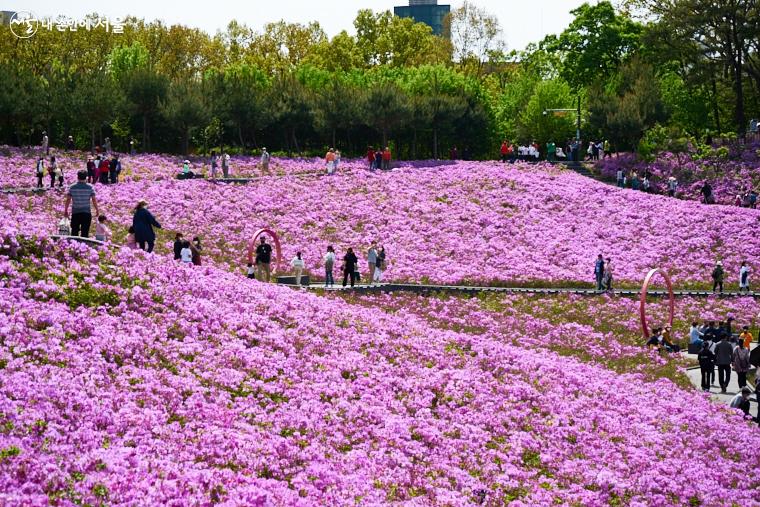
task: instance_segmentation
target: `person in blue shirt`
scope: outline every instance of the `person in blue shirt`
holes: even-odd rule
[[[604,261],[602,254],[599,254],[597,259],[595,263],[594,273],[596,278],[597,290],[599,291],[603,290],[604,286],[603,284],[604,270],[605,266]]]

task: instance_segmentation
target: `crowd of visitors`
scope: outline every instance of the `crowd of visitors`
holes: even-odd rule
[[[374,171],[379,169],[386,170],[390,170],[391,162],[391,153],[390,149],[387,145],[384,149],[380,148],[376,150],[372,147],[368,147],[367,155],[367,161],[369,165],[369,170]]]
[[[612,285],[613,281],[614,269],[611,258],[604,258],[602,254],[599,254],[594,265],[594,275],[596,283],[596,290],[601,291],[612,291],[613,289]]]
[[[184,264],[200,266],[201,264],[201,254],[203,250],[200,237],[196,236],[191,241],[187,241],[182,233],[176,233],[173,245],[174,260],[178,260]]]

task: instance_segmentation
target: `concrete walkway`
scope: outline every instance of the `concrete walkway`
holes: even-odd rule
[[[423,284],[383,283],[369,285],[365,284],[358,284],[353,287],[343,287],[339,284],[329,288],[325,289],[323,282],[316,282],[308,286],[309,290],[350,291],[361,293],[396,292],[427,293],[432,292],[444,292],[465,294],[486,293],[545,294],[570,294],[596,296],[606,293],[595,289],[581,288],[517,287],[497,287]],[[674,290],[674,297],[708,297],[715,294],[709,291],[687,290]],[[720,297],[760,297],[760,292],[723,292]],[[611,294],[619,296],[640,296],[640,289],[621,289],[612,291]],[[648,295],[658,297],[667,297],[667,291],[661,290],[649,290]]]
[[[716,366],[715,371],[715,380],[712,384],[710,389],[711,397],[717,402],[721,404],[728,405],[735,395],[739,393],[738,378],[736,372],[731,371],[730,381],[725,394],[721,393],[720,387],[718,383],[718,372]],[[695,367],[687,369],[687,374],[691,382],[696,388],[701,390],[701,372],[699,367]],[[757,392],[751,398],[751,404],[750,413],[753,417],[757,415]],[[697,361],[697,355],[683,352],[682,355]],[[758,343],[753,341],[750,345],[750,351],[758,347]],[[754,391],[754,385],[750,380],[747,385]]]

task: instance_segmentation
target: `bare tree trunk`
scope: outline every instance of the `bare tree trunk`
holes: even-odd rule
[[[434,127],[433,130],[433,157],[436,161],[439,157],[438,152],[438,129]]]

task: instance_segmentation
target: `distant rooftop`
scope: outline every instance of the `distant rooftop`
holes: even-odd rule
[[[439,35],[443,35],[443,26],[445,17],[450,11],[450,5],[438,5],[437,0],[409,0],[409,6],[398,6],[394,7],[394,14],[399,17],[412,18],[417,22],[421,22],[429,25],[432,29],[434,34]]]

